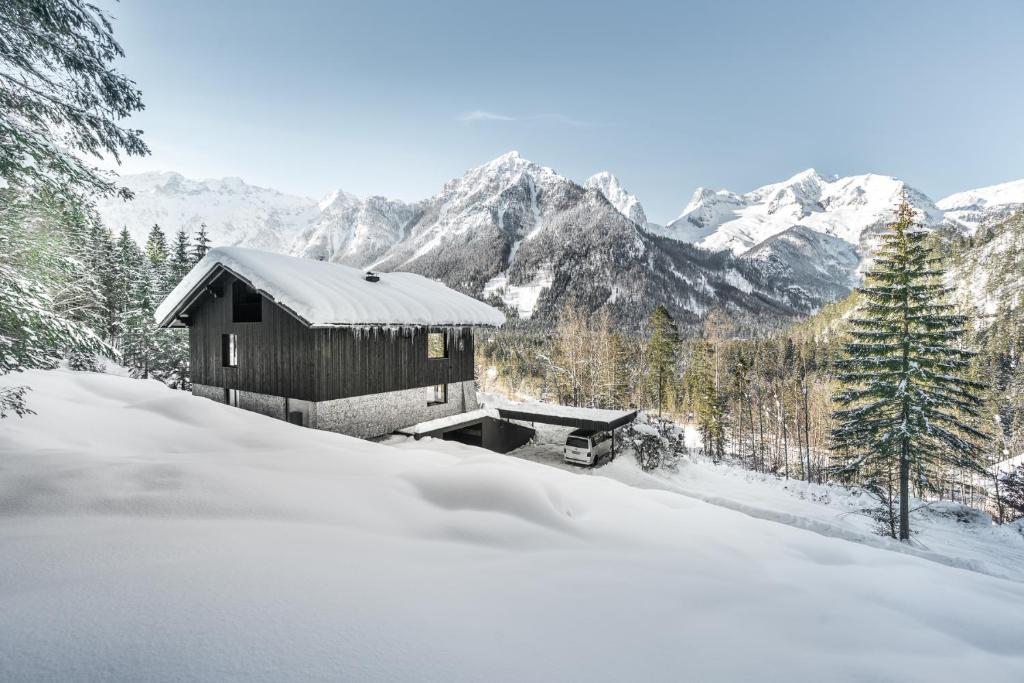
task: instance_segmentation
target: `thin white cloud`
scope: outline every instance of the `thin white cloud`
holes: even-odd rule
[[[487,111],[476,110],[459,115],[458,120],[464,122],[489,121],[512,121],[519,120],[514,117],[499,114]]]
[[[458,115],[457,120],[461,122],[526,122],[549,121],[572,126],[587,126],[598,125],[591,122],[582,121],[560,114],[542,114],[523,116],[513,116],[482,110],[475,110]]]

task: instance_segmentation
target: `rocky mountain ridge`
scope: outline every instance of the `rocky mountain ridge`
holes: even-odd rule
[[[126,224],[138,240],[157,222],[168,232],[206,224],[214,244],[244,245],[382,270],[412,270],[505,306],[514,316],[548,318],[565,304],[612,309],[620,320],[636,324],[658,302],[666,305],[681,319],[695,320],[715,305],[764,319],[782,319],[807,312],[846,294],[856,282],[875,235],[883,229],[901,197],[909,198],[925,224],[968,234],[1024,205],[1024,180],[962,193],[935,202],[897,178],[869,174],[842,178],[822,176],[812,169],[746,193],[699,188],[678,218],[663,227],[649,222],[640,202],[611,172],[598,173],[579,184],[512,151],[447,182],[437,195],[411,204],[378,196],[361,199],[338,189],[320,202],[246,184],[238,179],[192,181],[172,172],[123,177],[123,182],[137,193],[133,203],[104,202],[98,208],[107,225],[115,230]]]

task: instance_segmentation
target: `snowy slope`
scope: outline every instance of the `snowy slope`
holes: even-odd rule
[[[854,176],[825,178],[811,168],[784,181],[764,186],[745,194],[738,194],[727,190],[711,191],[705,188],[698,189],[679,217],[666,226],[665,231],[677,239],[695,243],[711,250],[728,250],[739,255],[769,238],[797,225],[840,238],[855,246],[864,244],[867,233],[878,230],[891,220],[894,208],[905,193],[924,223],[932,226],[941,222],[943,214],[925,195],[892,177],[870,174]]]
[[[764,240],[746,252],[744,258],[760,267],[767,277],[783,277],[795,282],[819,299],[825,301],[837,300],[847,295],[857,283],[856,272],[860,264],[860,257],[855,247],[841,238],[814,230],[805,226],[797,225]]]
[[[297,427],[170,390],[154,382],[53,370],[26,374],[36,415],[6,423],[0,437],[0,631],[0,661],[6,680],[352,680],[367,681],[678,680],[899,681],[980,680],[1009,683],[1024,678],[1024,585],[751,517],[669,491],[641,489],[467,448],[444,453],[394,448]]]
[[[1019,308],[1024,302],[1024,205],[1013,214],[1002,220],[991,214],[976,229],[970,241],[958,244],[947,275],[949,284],[955,288],[957,302],[968,311],[972,310],[982,316],[996,315],[1000,310],[1007,311]]]
[[[958,226],[973,234],[981,224],[988,223],[1004,218],[1016,211],[1024,210],[1024,179],[954,194],[939,200],[936,205],[943,211],[946,222]]]
[[[951,501],[913,502],[911,517],[913,540],[907,545],[879,535],[865,509],[874,507],[877,501],[864,490],[837,485],[809,483],[760,473],[726,463],[716,464],[699,453],[701,438],[695,427],[685,427],[685,439],[691,455],[680,460],[676,471],[657,470],[648,474],[639,469],[631,452],[623,451],[617,459],[596,468],[583,469],[563,461],[563,446],[569,428],[540,425],[534,442],[515,451],[511,455],[579,474],[606,477],[638,488],[667,490],[754,517],[811,531],[821,535],[913,555],[948,565],[1024,583],[1024,520],[997,526],[988,514]],[[387,444],[411,448],[427,447],[444,453],[452,443],[438,440],[410,442],[403,437],[390,437]],[[493,394],[479,395],[485,411],[509,403],[507,398]]]
[[[237,178],[198,181],[189,179],[177,173],[144,173],[122,176],[118,181],[136,194],[130,203],[116,198],[105,198],[98,203],[97,209],[106,226],[116,232],[126,227],[139,244],[144,243],[151,226],[158,223],[169,236],[181,228],[192,234],[205,222],[213,246],[245,246],[282,252],[287,251],[294,240],[319,213],[317,203],[312,199],[285,194],[274,190],[250,185]]]
[[[958,567],[1024,583],[1024,521],[1001,526],[995,525],[988,514],[951,501],[936,501],[926,505],[916,500],[912,517],[913,539],[909,547],[877,534],[873,521],[864,511],[878,502],[863,490],[779,478],[728,465],[716,465],[701,457],[682,461],[678,472],[646,474],[639,469],[632,458],[627,457],[600,468],[599,474],[634,486],[669,490],[752,516],[808,530],[822,535],[915,555],[952,567]]]

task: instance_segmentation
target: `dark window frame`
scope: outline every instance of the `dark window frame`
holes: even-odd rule
[[[237,334],[231,333],[222,334],[221,353],[221,359],[222,367],[229,368],[238,368],[238,341]]]
[[[232,283],[231,291],[232,297],[232,323],[262,323],[262,295],[254,288],[242,281],[237,280]]]

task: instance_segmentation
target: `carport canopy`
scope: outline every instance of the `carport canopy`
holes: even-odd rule
[[[611,431],[632,422],[637,416],[637,410],[628,411],[574,407],[550,404],[517,404],[513,405],[500,405],[496,407],[501,418],[513,420],[550,424],[594,431]]]

